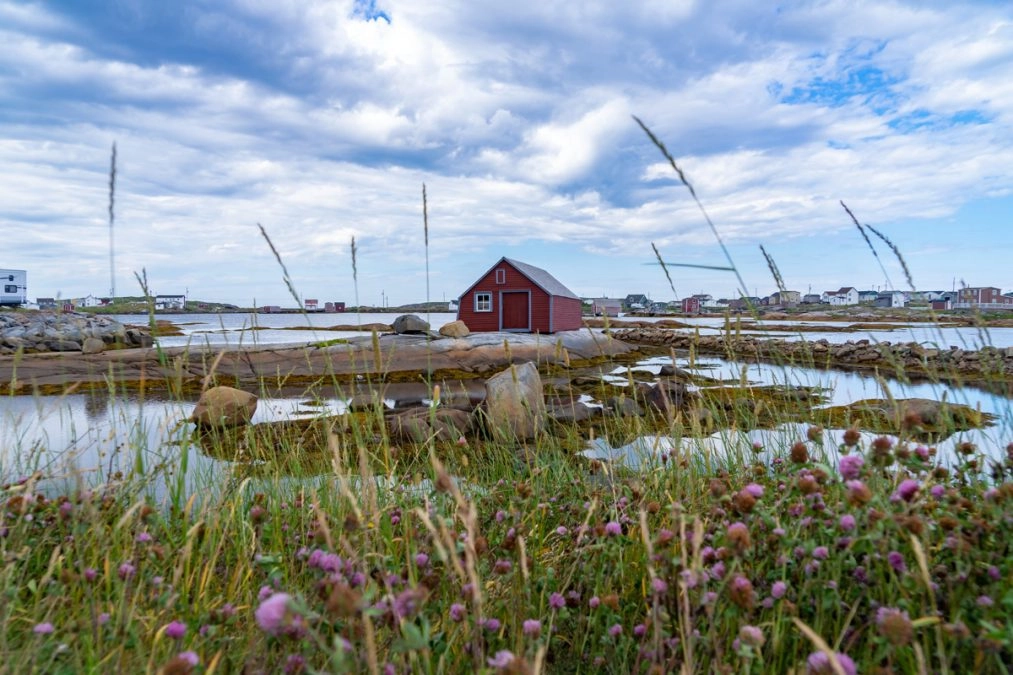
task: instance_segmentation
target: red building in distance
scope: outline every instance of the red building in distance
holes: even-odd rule
[[[546,333],[580,329],[582,325],[582,302],[576,295],[543,269],[503,257],[460,296],[457,318],[465,323],[471,332],[523,332]]]

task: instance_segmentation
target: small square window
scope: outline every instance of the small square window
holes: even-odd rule
[[[505,284],[505,269],[496,269],[496,284]]]
[[[5,285],[4,288],[4,292],[7,293],[17,293],[18,289],[18,285]]]
[[[488,292],[476,292],[474,297],[475,303],[474,312],[492,312],[492,293]]]

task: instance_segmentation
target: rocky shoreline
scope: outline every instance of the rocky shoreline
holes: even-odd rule
[[[50,352],[73,352],[96,353],[112,348],[150,347],[153,341],[148,331],[139,327],[127,326],[109,317],[72,312],[22,311],[1,311],[0,316],[0,355],[27,354]]]
[[[969,383],[1002,384],[1007,390],[1013,383],[1013,347],[999,348],[988,346],[976,351],[963,349],[953,346],[948,349],[933,349],[915,342],[893,343],[888,341],[876,342],[865,339],[835,344],[823,339],[812,341],[795,341],[745,335],[703,336],[663,329],[641,327],[610,331],[615,339],[639,345],[661,346],[736,359],[781,363],[822,368],[840,368],[858,370],[875,370],[891,376],[918,376],[933,380]]]

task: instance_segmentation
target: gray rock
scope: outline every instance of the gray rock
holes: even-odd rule
[[[388,430],[393,440],[400,442],[410,442],[421,443],[433,438],[440,440],[455,440],[471,432],[473,425],[471,415],[464,411],[440,407],[434,411],[427,407],[419,407],[391,416],[387,421]]]
[[[69,340],[49,340],[43,343],[48,351],[59,352],[81,351],[82,347],[81,343]]]
[[[392,324],[393,331],[397,334],[406,334],[428,333],[430,328],[428,323],[416,315],[410,314],[406,314],[397,317]]]
[[[555,404],[547,407],[547,414],[550,419],[560,423],[574,423],[602,416],[602,408],[588,406],[581,402],[574,402],[569,404]]]
[[[684,383],[674,380],[663,380],[652,386],[643,388],[639,390],[645,404],[663,413],[676,410],[683,407],[687,398],[687,389]]]
[[[85,354],[92,354],[101,353],[105,348],[105,342],[99,338],[93,337],[84,338],[82,345],[82,352]]]
[[[624,396],[612,397],[605,402],[605,406],[608,411],[614,415],[622,417],[642,416],[644,413],[643,409],[634,399]]]
[[[545,407],[542,395],[542,382],[537,369],[533,363],[527,362],[519,365],[512,365],[507,369],[489,378],[486,383],[486,398],[483,408],[489,430],[494,437],[501,440],[529,440],[544,429]]]

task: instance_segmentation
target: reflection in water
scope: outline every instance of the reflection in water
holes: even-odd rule
[[[84,396],[84,410],[86,418],[91,422],[96,423],[102,422],[108,414],[110,398],[107,392],[90,392]]]
[[[701,438],[686,437],[679,439],[662,435],[643,436],[623,445],[612,446],[606,438],[597,438],[588,442],[580,456],[623,466],[632,470],[646,470],[662,467],[669,457],[677,457],[687,454],[711,466],[748,461],[757,461],[768,465],[778,457],[784,457],[789,447],[795,442],[809,438],[810,426],[806,424],[790,423],[773,428],[748,431],[722,430]],[[946,466],[952,466],[958,456],[957,446],[968,441],[987,452],[996,445],[997,438],[988,430],[974,429],[955,434],[940,442],[932,445],[933,461]],[[845,429],[825,429],[816,441],[808,444],[814,461],[836,466],[841,456],[840,449],[844,442]],[[858,447],[867,449],[874,439],[884,435],[861,431]],[[886,434],[896,446],[900,440],[895,436]]]

